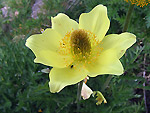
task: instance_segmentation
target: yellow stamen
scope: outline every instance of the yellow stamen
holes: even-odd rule
[[[68,64],[68,66],[73,62],[74,62],[86,64],[91,64],[89,63],[94,62],[96,61],[98,56],[99,56],[101,51],[102,51],[102,48],[99,46],[101,42],[98,40],[97,39],[95,34],[90,31],[81,29],[77,30],[73,30],[67,33],[66,34],[62,40],[60,42],[60,46],[58,51],[60,54],[61,55],[72,55],[73,61],[71,62],[66,62],[68,61],[64,60],[67,66]]]

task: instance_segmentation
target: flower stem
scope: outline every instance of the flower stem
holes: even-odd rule
[[[102,92],[106,89],[110,82],[112,78],[112,75],[109,75],[106,80],[106,81],[103,86],[102,88]]]
[[[143,96],[144,100],[146,113],[148,113],[147,101],[146,96],[146,92],[145,88],[144,89],[143,87],[143,92],[144,98]],[[144,67],[143,76],[144,80],[145,79],[146,75],[145,77],[146,73],[146,68],[145,70],[146,66],[145,68],[146,60],[146,54],[147,56],[146,52],[144,55],[144,59],[143,66],[144,64],[143,69]],[[145,81],[144,81],[143,86],[145,87],[146,85]]]
[[[81,91],[83,83],[83,81],[80,81],[78,84],[77,97],[76,101],[77,103],[77,111],[79,111],[80,107],[79,101],[81,100]]]
[[[123,32],[127,31],[131,18],[132,13],[134,8],[134,4],[131,4],[131,2],[126,16],[126,17],[124,25],[122,32]]]

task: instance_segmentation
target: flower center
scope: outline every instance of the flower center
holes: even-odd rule
[[[87,64],[85,63],[91,64],[89,63],[94,62],[96,61],[98,56],[99,56],[101,51],[102,51],[102,48],[99,46],[101,42],[97,39],[95,34],[87,30],[81,29],[77,29],[79,30],[73,30],[67,33],[66,34],[62,40],[60,42],[60,47],[58,51],[60,54],[61,55],[71,55],[73,59],[73,61],[72,62],[84,63]],[[70,62],[67,62],[66,60],[66,64],[68,67],[72,63]]]
[[[71,33],[70,41],[71,49],[72,54],[76,56],[77,58],[78,56],[78,60],[82,60],[88,57],[91,51],[91,43],[88,36],[87,32],[81,29],[80,30],[76,30]]]

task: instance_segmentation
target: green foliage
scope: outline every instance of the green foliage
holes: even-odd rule
[[[148,15],[146,17],[146,22],[147,28],[150,28],[150,13],[148,13]]]
[[[40,33],[40,29],[43,28],[44,29],[51,26],[50,20],[52,16],[56,16],[60,12],[65,13],[78,22],[79,15],[84,12],[88,12],[94,7],[99,4],[107,6],[108,10],[108,14],[111,24],[108,34],[117,33],[121,33],[124,23],[129,4],[123,0],[78,0],[73,4],[67,0],[44,0],[44,5],[42,9],[42,12],[38,14],[38,18],[36,19],[31,18],[32,8],[35,0],[0,0],[0,9],[7,5],[11,8],[7,12],[12,13],[13,17],[9,16],[4,18],[1,10],[0,15],[0,84],[0,111],[3,113],[28,113],[32,112],[35,113],[41,109],[43,113],[74,113],[78,112],[76,103],[77,85],[68,86],[61,91],[61,92],[57,94],[53,94],[49,92],[48,81],[49,83],[49,78],[48,74],[42,73],[41,70],[47,68],[52,68],[40,64],[36,64],[33,62],[35,57],[31,51],[25,45],[25,41],[31,34]],[[141,113],[145,111],[143,96],[143,89],[150,90],[149,84],[145,80],[142,76],[144,66],[147,74],[147,76],[150,72],[150,53],[149,55],[150,47],[150,16],[149,9],[150,4],[142,8],[135,6],[134,9],[128,31],[134,33],[137,37],[137,43],[128,50],[121,60],[125,69],[125,73],[121,76],[113,76],[105,90],[102,90],[107,80],[109,75],[99,76],[95,78],[91,78],[87,83],[89,87],[96,91],[101,91],[106,99],[107,100],[107,104],[102,103],[99,107],[98,105],[97,107],[95,98],[91,97],[90,99],[86,100],[81,100],[80,103],[81,107],[79,112],[86,113]],[[14,16],[15,11],[19,11],[19,16]],[[143,62],[146,55],[146,62],[144,65]],[[145,81],[148,86],[142,86]]]

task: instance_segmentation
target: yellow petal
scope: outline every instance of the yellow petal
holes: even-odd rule
[[[104,37],[109,28],[110,24],[110,22],[107,15],[107,9],[106,7],[102,5],[99,5],[95,7],[92,11],[88,13],[84,13],[80,15],[79,22],[79,28],[82,29],[89,30],[93,33],[95,33],[95,34],[99,40],[102,40]]]
[[[49,81],[50,91],[53,93],[58,92],[64,88],[64,87],[68,85],[72,85],[77,83],[84,79],[87,76],[88,72],[87,70],[82,67],[83,66],[81,66],[79,65],[75,67],[74,65],[72,68],[72,66],[64,68],[53,68],[50,73],[49,78],[50,76],[50,83]]]
[[[108,49],[110,50],[103,51],[100,55],[97,60],[97,62],[94,62],[88,65],[86,65],[86,67],[88,70],[90,74],[89,75],[90,77],[94,77],[98,75],[106,74],[110,74],[119,75],[123,74],[123,68],[121,63],[117,57],[116,52],[116,51],[112,49]]]
[[[104,50],[111,49],[109,48],[114,48],[116,50],[118,58],[121,58],[127,49],[133,45],[136,41],[136,37],[135,35],[131,33],[125,32],[126,33],[122,33],[118,35],[119,34],[112,34],[108,35],[105,37],[104,38],[102,41],[101,45]]]
[[[56,67],[62,68],[66,67],[66,61],[71,62],[72,59],[71,56],[64,56],[60,55],[57,51],[59,46],[59,42],[61,38],[61,37],[55,30],[51,29],[46,29],[43,34],[39,34],[33,35],[28,38],[26,42],[26,46],[30,48],[34,53],[36,57],[36,59],[34,61],[37,63],[41,63],[45,65]]]
[[[62,37],[63,38],[67,32],[70,32],[73,28],[74,30],[78,29],[78,23],[75,21],[71,19],[66,15],[62,13],[59,13],[56,17],[52,17],[51,19],[52,23],[52,29],[55,29]]]

